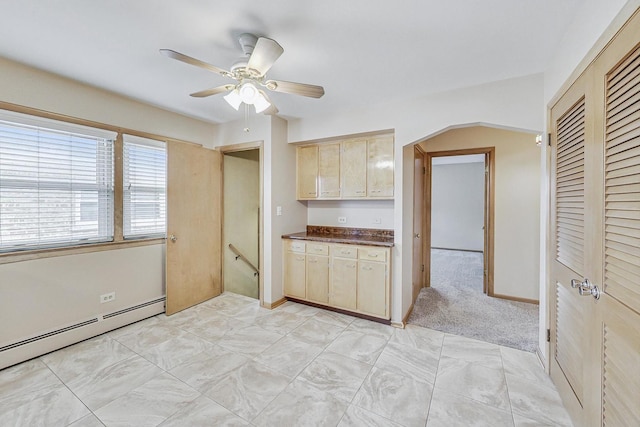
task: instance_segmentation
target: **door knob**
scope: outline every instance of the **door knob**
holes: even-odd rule
[[[571,279],[571,284],[572,288],[577,288],[580,295],[583,296],[587,296],[591,295],[597,300],[601,297],[601,293],[598,287],[590,282],[586,277],[582,282],[576,279]]]
[[[416,233],[414,237],[418,239],[421,237],[420,234],[421,233]]]
[[[176,242],[177,238],[176,236],[172,234],[172,236],[171,234],[169,238],[172,242]]]

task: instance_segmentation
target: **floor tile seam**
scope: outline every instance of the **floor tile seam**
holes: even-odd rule
[[[359,404],[354,402],[354,403],[350,404],[352,405],[367,412],[370,412],[384,419],[403,427],[409,427],[397,420],[394,420],[390,418],[386,415],[382,414],[374,409],[369,409],[359,405]],[[345,413],[346,415],[346,411],[345,409]],[[425,422],[426,424],[426,419]]]
[[[442,358],[442,354],[444,346],[444,341],[446,334],[443,334],[440,346],[440,350],[438,356],[438,360],[436,366],[431,392],[431,395],[429,399],[428,406],[427,418],[425,421],[425,427],[428,423],[429,417],[431,413],[432,404],[433,400],[433,396],[435,392],[437,377],[438,379],[438,374],[440,367],[440,363]]]
[[[379,359],[382,354],[389,344],[391,339],[394,335],[395,331],[388,337],[387,337],[384,345],[381,350],[376,357],[374,361],[372,361],[371,366],[375,366]],[[357,331],[352,331],[362,334],[363,336],[367,336],[367,334]]]
[[[47,363],[42,360],[41,361],[46,367],[71,394],[86,408],[89,413],[84,415],[77,419],[70,422],[69,424],[71,424],[85,417],[90,414],[92,414],[95,416],[94,412],[90,409],[86,403],[67,385],[49,366]]]
[[[419,377],[407,375],[406,373],[397,371],[392,369],[389,369],[375,365],[372,366],[372,367],[394,375],[403,377],[403,378],[411,380],[430,385],[432,389],[435,387],[436,378],[434,375],[434,380],[432,381]]]
[[[504,357],[501,349],[500,351],[500,355],[501,367],[502,377],[504,381],[505,386],[505,390],[507,394],[507,399],[509,406],[509,412],[511,413],[511,417],[514,418],[513,415],[513,409],[511,395],[509,392],[509,385],[507,381],[506,375],[506,371],[504,365]],[[515,426],[515,419],[513,419],[514,423]]]
[[[463,395],[450,390],[439,385],[438,390],[458,397],[464,399],[470,400],[476,403],[481,405],[503,413],[509,415],[513,416],[514,411],[510,408],[511,409],[506,409],[495,406],[487,403],[488,402],[481,401],[470,396]],[[435,394],[435,386],[433,392]],[[431,407],[428,408],[431,409]],[[515,419],[514,422],[515,425]]]
[[[265,411],[269,409],[270,405],[291,386],[298,376],[296,375],[295,377],[291,378],[285,387],[271,399],[267,405],[258,412],[252,419],[248,421],[250,425],[254,425],[254,423]],[[247,420],[245,418],[241,417],[243,420]],[[236,412],[230,411],[236,415],[238,415],[234,413]]]
[[[550,392],[555,393],[559,392],[549,377],[549,382],[546,384],[542,383],[539,381],[528,378],[515,374],[505,372],[505,381],[507,381],[507,377],[512,377],[513,379],[521,381],[533,386],[542,388]]]

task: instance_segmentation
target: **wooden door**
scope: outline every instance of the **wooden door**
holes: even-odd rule
[[[552,311],[551,374],[577,426],[623,426],[640,425],[640,372],[640,195],[640,32],[640,16],[637,11],[634,16],[552,109],[553,147],[552,158],[554,208],[552,212],[555,250],[552,268]],[[577,279],[575,288],[570,286],[570,279]],[[570,179],[569,170],[574,170],[574,180]],[[581,277],[589,279],[589,285]]]
[[[388,198],[393,197],[394,191],[394,149],[393,136],[386,136],[369,139],[367,145],[367,196],[372,198],[383,197]]]
[[[307,273],[306,280],[306,295],[309,300],[323,304],[327,304],[329,300],[329,257],[308,254],[306,257],[306,269]]]
[[[306,295],[305,285],[306,281],[306,257],[304,253],[289,252],[285,252],[284,259],[284,295],[294,297],[305,299]]]
[[[168,146],[167,211],[166,278],[166,314],[170,315],[221,294],[221,153],[191,144],[170,142]]]
[[[342,198],[362,198],[367,196],[367,140],[347,140],[342,143],[341,171]]]
[[[352,258],[332,258],[332,269],[330,295],[330,305],[349,310],[356,310],[356,300],[357,260]]]
[[[297,199],[314,199],[318,197],[317,188],[318,164],[318,148],[317,144],[312,146],[297,147],[297,159],[296,163],[297,171]]]
[[[340,144],[318,145],[318,174],[319,198],[340,198]]]
[[[375,262],[360,260],[358,262],[357,289],[357,309],[364,313],[379,317],[387,318],[387,295],[386,264],[382,262]]]
[[[588,247],[585,242],[585,223],[593,220],[584,217],[590,213],[585,211],[585,152],[587,125],[586,121],[585,80],[581,78],[572,87],[552,109],[551,119],[554,126],[552,132],[552,184],[554,191],[551,202],[552,228],[554,238],[551,278],[550,303],[553,321],[551,325],[551,375],[563,397],[565,403],[574,420],[583,419],[585,355],[588,349],[586,340],[589,329],[584,326],[588,320],[589,300],[580,296],[572,286],[572,280],[582,281],[588,274]]]
[[[424,285],[424,258],[423,237],[424,233],[423,229],[424,207],[424,188],[425,172],[424,153],[416,146],[414,149],[414,186],[413,209],[413,272],[412,276],[413,292],[413,299],[414,303],[421,289]]]

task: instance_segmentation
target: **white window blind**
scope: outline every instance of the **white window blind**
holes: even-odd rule
[[[123,157],[123,223],[123,234],[125,239],[156,237],[165,237],[166,230],[166,147],[164,142],[124,134],[123,143],[124,152]]]
[[[109,241],[113,239],[113,143],[116,133],[93,128],[0,110],[0,251],[5,252]]]

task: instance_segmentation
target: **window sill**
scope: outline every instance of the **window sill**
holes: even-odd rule
[[[143,246],[162,244],[166,243],[166,238],[150,238],[148,239],[142,239],[111,242],[99,243],[75,246],[71,246],[59,248],[39,249],[16,252],[12,252],[0,254],[0,265],[31,260],[46,258],[72,255],[97,252],[121,249]]]

